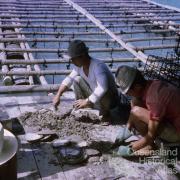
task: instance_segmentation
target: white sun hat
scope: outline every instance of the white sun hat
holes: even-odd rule
[[[2,150],[0,153],[0,166],[8,161],[16,154],[18,147],[18,143],[16,138],[12,133],[5,129],[2,131],[4,132],[3,139],[0,139],[0,141],[3,141]]]
[[[0,122],[0,154],[1,154],[3,146],[4,138],[4,130],[2,124]]]
[[[122,66],[121,66],[118,68],[115,76],[116,76],[116,82],[119,87],[122,94],[126,94],[130,88],[133,83],[137,73],[137,69],[129,66],[124,65]]]

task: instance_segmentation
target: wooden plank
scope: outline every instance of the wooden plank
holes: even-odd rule
[[[39,180],[41,179],[36,163],[33,155],[33,151],[36,151],[36,149],[31,149],[31,147],[29,143],[24,139],[24,135],[19,135],[18,138],[20,142],[19,145],[19,149],[17,155],[17,171],[18,179],[23,180]]]
[[[46,143],[37,145],[34,144],[32,145],[33,149],[36,149],[36,151],[34,151],[34,156],[36,160],[37,165],[39,170],[39,172],[43,180],[48,180],[52,179],[57,180],[66,180],[66,178],[62,169],[60,166],[60,165],[57,158],[54,154],[54,152],[50,144]]]

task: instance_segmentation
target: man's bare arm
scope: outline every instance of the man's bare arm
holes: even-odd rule
[[[61,84],[56,95],[55,96],[53,100],[53,104],[56,110],[57,108],[57,107],[60,103],[60,98],[64,92],[68,90],[68,87],[66,85],[62,84]]]
[[[158,127],[159,126],[159,122],[157,121],[149,120],[148,126],[148,130],[147,134],[144,137],[139,140],[135,142],[131,143],[133,150],[135,150],[135,151],[140,149],[146,146],[147,145],[151,145],[153,142],[156,136]]]

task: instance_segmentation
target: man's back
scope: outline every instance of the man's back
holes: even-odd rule
[[[152,120],[163,121],[167,121],[173,124],[179,133],[180,131],[180,89],[179,89],[168,83],[163,82],[158,80],[156,80],[148,82],[148,88],[145,94],[144,95],[145,102],[148,109],[149,111],[150,109],[150,115]]]

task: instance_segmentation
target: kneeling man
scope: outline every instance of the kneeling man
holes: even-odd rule
[[[175,87],[174,86],[163,81],[157,80],[146,80],[139,70],[128,66],[120,66],[116,73],[116,81],[119,86],[122,93],[133,97],[131,103],[131,111],[127,125],[127,127],[129,130],[133,127],[139,131],[143,137],[139,140],[131,144],[133,149],[135,151],[150,145],[153,145],[155,138],[159,136],[161,138],[169,142],[180,142],[180,89]]]
[[[92,107],[96,109],[99,109],[104,121],[109,121],[110,117],[110,113],[111,109],[116,108],[119,103],[119,98],[117,89],[114,77],[107,66],[101,61],[97,59],[90,57],[88,53],[88,48],[83,41],[79,40],[75,40],[69,43],[68,52],[71,61],[75,66],[71,73],[63,80],[55,97],[53,101],[54,106],[57,107],[59,104],[61,95],[73,84],[73,89],[75,94],[76,100],[74,104],[76,109],[84,108],[88,107]]]

